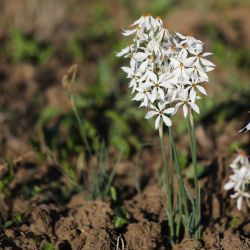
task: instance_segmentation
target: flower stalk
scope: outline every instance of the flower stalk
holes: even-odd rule
[[[184,211],[184,213],[182,217],[184,217],[184,224],[186,228],[187,231],[188,229],[188,220],[189,216],[188,205],[188,199],[186,189],[184,184],[183,175],[182,177],[180,166],[176,148],[175,145],[172,133],[171,127],[168,128],[170,145],[171,150],[173,153],[173,162],[175,166],[177,177],[179,187],[178,192],[179,198],[183,207],[183,210],[181,206],[181,211]]]
[[[166,188],[167,206],[167,213],[169,227],[171,240],[172,239],[174,238],[174,222],[173,203],[173,189],[171,177],[167,164],[166,151],[164,142],[163,129],[163,123],[161,123],[159,127],[159,135],[160,143],[162,154],[163,163],[164,175],[164,183]]]
[[[87,152],[88,152],[89,156],[92,156],[91,148],[88,141],[83,124],[76,106],[74,90],[73,92],[73,86],[75,83],[78,66],[77,65],[73,65],[64,76],[62,80],[62,84],[67,90],[71,106],[79,129],[81,139],[86,148]]]
[[[195,229],[194,227],[195,233],[195,237],[196,239],[200,239],[201,235],[201,225],[200,227],[201,221],[201,211],[200,192],[200,188],[198,183],[198,179],[197,160],[197,154],[196,143],[195,132],[194,121],[193,116],[191,111],[188,116],[188,128],[190,139],[190,144],[192,159],[192,164],[194,172],[194,177],[195,197]]]

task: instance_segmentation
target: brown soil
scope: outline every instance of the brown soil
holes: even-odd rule
[[[0,240],[1,249],[41,249],[46,242],[52,242],[57,249],[123,249],[123,245],[127,249],[166,249],[167,236],[166,229],[166,221],[164,191],[154,184],[148,184],[141,193],[136,194],[124,201],[124,207],[128,214],[129,223],[121,232],[113,227],[113,211],[109,202],[84,200],[80,194],[72,196],[66,205],[60,205],[52,198],[59,192],[53,189],[46,202],[39,193],[28,199],[18,194],[18,190],[23,183],[27,184],[31,181],[40,181],[40,186],[44,187],[58,177],[57,169],[52,166],[41,166],[22,164],[16,165],[17,171],[16,180],[12,182],[10,192],[16,193],[16,197],[11,201],[5,200],[1,204],[1,215],[6,221],[9,214],[23,214],[23,221],[7,228],[2,230]],[[225,176],[225,164],[228,160],[224,157],[216,159],[210,166],[210,171],[207,177],[200,180],[205,194],[205,187],[210,190],[216,189],[218,191],[211,191],[211,195],[204,195],[203,201],[204,227],[204,233],[201,241],[196,241],[185,237],[180,244],[174,246],[174,249],[222,249],[226,250],[241,249],[250,249],[250,240],[245,237],[250,235],[250,231],[247,211],[237,212],[234,202],[228,203],[227,195],[220,187],[224,182],[219,183],[220,175]],[[234,215],[241,218],[233,228],[228,227],[230,220]],[[217,167],[218,183],[213,178],[213,167]],[[43,176],[49,176],[46,181]]]

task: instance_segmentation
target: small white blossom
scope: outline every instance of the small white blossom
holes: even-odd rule
[[[183,111],[184,117],[186,118],[188,114],[188,110],[189,112],[191,108],[193,110],[198,113],[199,113],[199,108],[191,99],[189,95],[188,89],[183,89],[185,90],[182,90],[179,96],[180,97],[176,99],[177,101],[177,103],[175,107],[176,112],[178,110],[181,105],[183,109]]]
[[[152,81],[152,86],[151,84],[152,89],[152,93],[151,100],[152,104],[157,99],[164,101],[165,97],[164,88],[165,88],[167,83],[166,79],[166,75],[162,74],[161,74],[158,78],[156,74],[150,71],[151,72],[148,72],[149,79]]]
[[[191,52],[192,56],[187,59],[190,65],[195,66],[198,68],[202,68],[205,72],[208,72],[214,69],[215,65],[204,57],[206,57],[213,54],[208,52],[206,53],[202,53],[197,51],[193,51]]]
[[[186,89],[190,91],[189,96],[190,96],[190,100],[194,103],[196,99],[197,95],[197,90],[204,95],[207,95],[207,93],[204,87],[200,85],[200,81],[198,81],[195,79],[191,78],[191,81],[189,81],[184,85],[186,85]]]
[[[188,66],[190,66],[190,65],[187,59],[188,58],[178,58],[180,59],[171,58],[170,61],[170,67],[174,68],[173,69],[173,72],[175,77],[178,82],[181,82],[189,80],[192,72],[192,68]]]
[[[168,127],[172,125],[172,123],[170,119],[167,115],[169,115],[173,114],[174,110],[174,108],[165,108],[166,104],[164,103],[158,103],[158,107],[156,107],[153,105],[149,106],[154,110],[148,112],[145,117],[147,119],[149,119],[156,115],[157,115],[157,117],[155,121],[155,129],[158,129],[160,124],[161,118],[167,127],[168,125]]]
[[[230,165],[231,168],[235,170],[237,170],[241,168],[241,166],[248,166],[250,164],[249,161],[249,160],[245,152],[243,151],[239,151],[236,158],[233,161]]]
[[[150,89],[151,85],[150,83],[145,83],[143,84],[135,90],[137,90],[138,91],[134,98],[131,100],[141,101],[140,107],[148,107],[150,103],[152,96],[151,98],[151,93]]]
[[[237,155],[237,156],[230,166],[233,170],[234,174],[230,175],[229,180],[224,186],[224,190],[229,190],[233,189],[234,193],[229,197],[233,198],[237,198],[237,207],[240,211],[242,209],[243,201],[245,200],[248,206],[250,206],[250,166],[249,161],[246,155],[241,153]]]
[[[186,44],[189,48],[189,52],[197,51],[201,52],[203,49],[203,44],[200,40],[196,39],[192,36],[185,36],[177,32],[176,33],[177,37],[181,39],[181,40],[180,44],[182,45]]]

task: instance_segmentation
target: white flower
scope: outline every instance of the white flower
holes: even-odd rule
[[[180,82],[186,81],[190,79],[191,71],[192,73],[192,68],[189,67],[190,65],[187,59],[188,58],[178,58],[180,59],[171,58],[170,61],[170,67],[174,68],[173,69],[173,73],[175,77],[176,80]]]
[[[244,151],[240,151],[237,155],[237,156],[230,165],[231,168],[234,169],[238,170],[239,169],[243,166],[248,166],[250,164],[247,156],[245,152]]]
[[[164,101],[165,97],[164,89],[167,85],[166,76],[165,74],[161,74],[158,78],[156,74],[150,71],[149,70],[148,75],[149,78],[152,82],[152,86],[151,84],[152,89],[152,93],[151,100],[152,103],[157,99]]]
[[[175,47],[174,47],[177,52],[178,50],[178,57],[183,58],[187,58],[188,56],[189,50],[189,46],[187,44],[183,44],[179,43],[180,42],[175,39],[173,39],[173,41],[175,45]]]
[[[162,21],[159,17],[155,18],[151,17],[153,16],[147,15],[143,15],[145,16],[142,16],[131,25],[132,26],[137,26],[147,29],[145,30],[150,30],[152,28],[154,31],[163,25]]]
[[[189,94],[188,89],[184,89],[180,91],[179,98],[176,98],[177,102],[176,106],[175,107],[176,113],[180,106],[184,107],[183,108],[183,112],[185,119],[187,116],[188,112],[190,109],[190,108],[196,112],[199,113],[199,108],[195,103],[191,101]]]
[[[196,81],[199,82],[207,82],[209,79],[206,72],[200,67],[199,66],[197,67],[198,66],[194,66],[192,67],[191,78],[198,80]]]
[[[205,88],[200,85],[200,81],[197,81],[197,79],[192,78],[190,82],[189,80],[186,84],[185,82],[186,88],[188,90],[190,90],[189,97],[190,95],[190,100],[194,103],[196,99],[197,94],[196,93],[197,90],[204,95],[207,95]]]
[[[244,200],[245,200],[248,206],[250,207],[250,164],[248,158],[244,152],[240,152],[234,160],[230,166],[233,170],[233,175],[230,175],[229,180],[224,186],[224,189],[228,190],[233,189],[234,193],[229,197],[233,198],[237,198],[237,207],[240,211],[242,208],[242,204]]]
[[[177,32],[176,33],[177,37],[181,39],[182,41],[181,40],[180,44],[186,44],[188,47],[189,52],[193,51],[197,51],[201,52],[203,49],[203,44],[200,40],[193,38],[195,37],[189,36],[185,36]]]
[[[132,79],[129,84],[129,88],[130,86],[132,89],[132,93],[134,92],[137,87],[139,83],[143,82],[146,78],[145,71],[147,66],[147,62],[144,62],[139,65],[135,60],[131,59],[130,63],[130,67],[121,67],[122,70],[126,73],[127,73],[127,78],[132,78]]]
[[[151,85],[150,83],[145,83],[143,84],[136,89],[138,92],[132,100],[141,101],[141,105],[138,107],[148,107],[150,103],[151,97],[151,93],[150,89]]]
[[[198,51],[191,51],[193,52],[189,52],[193,55],[187,59],[188,63],[192,66],[196,66],[198,69],[202,69],[203,70],[206,72],[208,72],[214,69],[215,65],[213,63],[203,57],[206,57],[213,54],[208,52],[206,53],[202,53]]]
[[[229,182],[226,183],[224,187],[227,190],[233,189],[235,193],[232,196],[231,194],[231,198],[237,198],[237,207],[240,211],[242,208],[242,202],[244,198],[249,200],[250,196],[250,192],[249,188],[250,182],[250,170],[249,166],[248,168],[244,166],[239,169],[232,175],[228,178],[230,178]]]
[[[237,198],[237,206],[238,210],[241,210],[242,208],[242,203],[244,199],[245,199],[248,204],[249,202],[250,195],[249,193],[241,192],[238,192],[234,193],[232,196],[231,194],[231,198]]]
[[[147,119],[149,119],[156,115],[157,115],[157,117],[155,121],[155,129],[158,129],[160,124],[161,118],[167,127],[172,125],[172,123],[170,119],[167,115],[171,115],[174,111],[174,108],[165,108],[166,104],[164,103],[158,103],[158,107],[156,107],[153,105],[149,106],[154,110],[148,112],[145,117]]]

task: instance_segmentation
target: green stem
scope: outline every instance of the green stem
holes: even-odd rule
[[[86,147],[87,150],[90,156],[92,155],[90,146],[88,142],[87,138],[85,134],[84,128],[80,117],[76,107],[75,104],[74,96],[71,92],[70,100],[71,100],[72,109],[74,113],[79,129],[81,138]]]
[[[163,124],[161,123],[159,127],[159,135],[161,148],[163,161],[164,171],[164,181],[166,185],[167,206],[167,211],[168,221],[170,232],[170,236],[172,240],[174,237],[174,224],[173,206],[172,193],[173,193],[172,189],[172,185],[170,185],[170,178],[168,169],[167,164],[166,154],[164,142],[163,137]]]
[[[80,133],[80,134],[83,144],[85,144],[85,145],[90,157],[91,156],[92,157],[91,149],[86,136],[82,122],[82,121],[78,112],[77,108],[75,104],[75,96],[72,87],[74,85],[76,77],[77,71],[77,65],[74,65],[70,70],[72,74],[71,80],[69,81],[68,86],[68,91],[69,97],[71,104],[72,109],[77,122]]]
[[[176,168],[177,177],[179,185],[179,195],[184,207],[185,221],[186,227],[188,223],[189,214],[188,209],[188,200],[186,191],[183,179],[179,162],[177,152],[174,141],[172,133],[171,127],[168,128],[169,133],[169,137],[171,149],[171,151],[173,151],[174,160]]]
[[[195,196],[195,235],[196,239],[200,239],[201,235],[201,229],[200,225],[201,219],[201,213],[200,194],[200,188],[198,182],[197,160],[197,152],[196,145],[195,132],[193,116],[191,112],[190,113],[188,119],[188,127],[190,138],[190,144],[192,156],[192,160],[194,172],[194,176]]]

